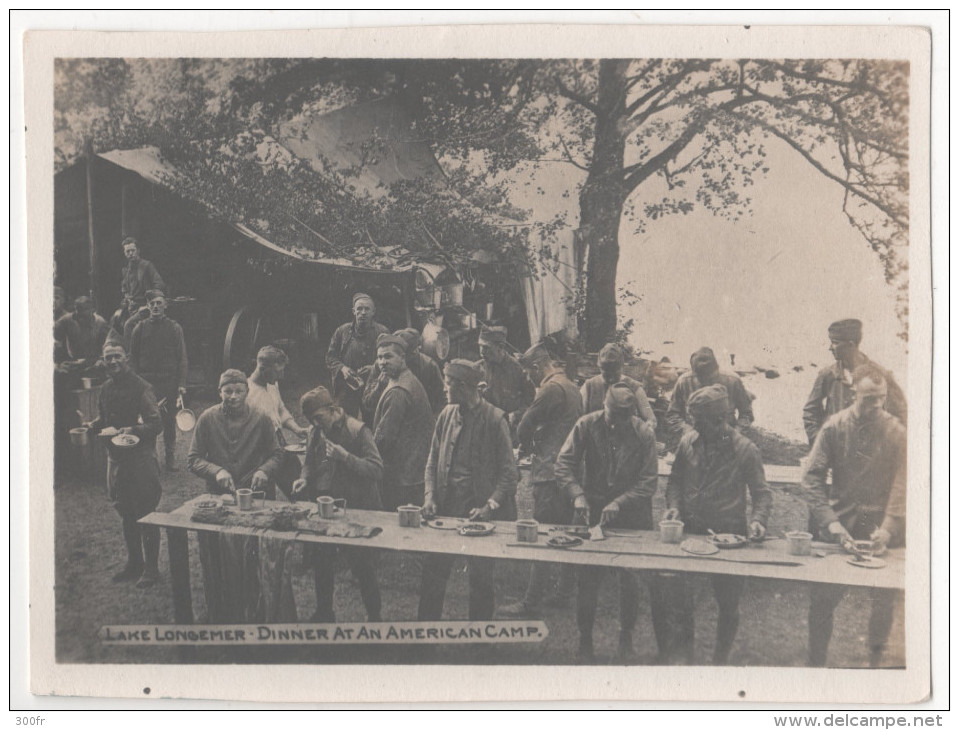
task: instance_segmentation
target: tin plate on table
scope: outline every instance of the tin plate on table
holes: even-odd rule
[[[471,537],[477,537],[486,536],[492,533],[495,529],[495,525],[491,523],[481,522],[468,522],[458,527],[458,531],[460,535]]]
[[[440,530],[457,530],[467,524],[470,524],[468,520],[464,518],[453,518],[446,517],[442,518],[436,518],[425,521],[425,524],[429,527]]]
[[[680,548],[685,552],[695,555],[712,555],[719,552],[719,548],[715,545],[705,540],[699,539],[687,539],[680,544]]]
[[[557,534],[547,540],[545,544],[555,548],[572,548],[583,544],[583,540],[581,538],[565,534]]]
[[[846,559],[846,562],[857,567],[872,569],[877,569],[885,567],[886,563],[884,560],[875,557],[855,556],[851,556]]]

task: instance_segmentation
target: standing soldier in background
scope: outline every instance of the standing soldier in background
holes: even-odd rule
[[[478,339],[481,365],[486,385],[484,396],[488,402],[506,413],[513,433],[526,407],[533,401],[534,389],[518,361],[506,351],[507,331],[505,327],[490,327],[482,326]]]
[[[121,295],[127,318],[141,307],[147,305],[147,293],[151,290],[166,291],[166,286],[156,268],[150,261],[140,258],[137,240],[132,237],[125,237],[121,244],[126,262],[122,270],[121,279]]]
[[[693,353],[690,359],[691,370],[680,377],[675,386],[667,415],[668,428],[671,436],[678,441],[685,433],[693,429],[693,419],[687,408],[687,402],[693,393],[703,387],[715,384],[722,385],[726,390],[728,398],[727,420],[733,428],[748,428],[754,420],[750,396],[738,375],[721,371],[712,350],[706,346]]]
[[[608,343],[600,351],[596,360],[601,373],[586,380],[580,390],[583,406],[583,412],[588,413],[603,410],[605,396],[609,387],[616,383],[626,383],[637,397],[637,414],[641,420],[650,424],[655,432],[657,421],[642,384],[624,374],[625,354],[622,347],[615,343]]]
[[[772,495],[766,483],[760,452],[755,444],[730,426],[727,421],[728,397],[723,385],[715,384],[696,390],[688,400],[687,407],[694,420],[694,429],[685,434],[679,444],[666,491],[666,520],[681,519],[685,524],[685,532],[692,534],[705,534],[709,531],[745,535],[754,540],[764,538],[772,504]],[[738,629],[739,619],[738,604],[747,582],[743,576],[713,574],[710,578],[719,609],[713,664],[726,664]],[[678,619],[679,649],[683,661],[693,664],[693,588],[688,574],[682,574],[676,579],[663,579],[668,582],[679,581],[681,598],[671,603]],[[747,490],[752,510],[747,525]]]
[[[143,588],[152,586],[159,580],[158,563],[160,536],[159,527],[139,525],[137,521],[155,510],[160,500],[161,491],[155,441],[161,427],[157,403],[150,384],[131,370],[122,344],[111,340],[103,348],[103,362],[109,377],[100,394],[98,419],[88,425],[92,433],[97,434],[111,428],[111,435],[128,434],[140,439],[132,446],[108,445],[107,485],[109,496],[121,518],[128,557],[126,567],[113,577],[114,583],[138,579],[137,586]]]
[[[354,319],[338,327],[330,341],[326,361],[331,374],[333,397],[344,409],[348,415],[359,417],[362,397],[366,381],[376,356],[376,342],[379,335],[388,333],[387,328],[374,320],[375,304],[369,295],[362,293],[353,295],[352,308]]]
[[[175,453],[176,431],[175,415],[177,398],[186,393],[188,366],[186,348],[182,329],[179,324],[165,316],[166,300],[162,291],[150,290],[147,294],[149,318],[136,325],[130,337],[131,359],[133,369],[143,378],[152,385],[160,406],[165,452],[165,465],[167,470],[175,470]]]
[[[384,463],[383,500],[386,509],[394,510],[399,506],[409,504],[422,504],[423,498],[424,470],[433,430],[434,420],[425,390],[406,365],[406,340],[400,336],[383,334],[379,338],[377,344],[377,364],[388,381],[375,410],[373,426],[374,440]]]
[[[310,431],[306,455],[300,477],[293,485],[293,499],[306,497],[311,501],[322,495],[345,499],[349,507],[366,510],[382,509],[379,486],[383,471],[383,463],[369,428],[362,422],[346,415],[342,408],[336,405],[326,388],[321,386],[305,394],[300,401],[302,414],[314,425]],[[333,606],[334,584],[337,551],[344,556],[359,586],[368,621],[381,622],[381,598],[374,567],[373,551],[365,548],[314,545],[313,549],[315,586],[317,608],[311,622],[336,622]]]
[[[419,380],[427,395],[433,415],[438,414],[446,404],[445,389],[442,373],[434,360],[420,351],[421,336],[413,327],[395,331],[394,336],[402,337],[407,344],[406,363],[410,371]],[[389,377],[380,370],[378,363],[374,365],[363,394],[362,411],[365,421],[372,424],[378,403],[389,382]]]
[[[856,319],[846,319],[831,323],[828,329],[830,344],[829,349],[835,359],[831,366],[820,371],[803,411],[803,423],[810,445],[814,443],[816,436],[828,418],[851,405],[856,397],[852,384],[852,372],[862,365],[876,365],[858,349],[862,338],[862,322]],[[907,409],[905,396],[888,371],[882,370],[888,393],[884,409],[905,425],[907,421]]]
[[[658,485],[658,466],[655,435],[651,427],[636,416],[636,397],[629,385],[618,383],[611,386],[606,393],[604,410],[586,414],[579,419],[564,444],[555,463],[554,472],[559,485],[573,503],[574,510],[591,526],[599,525],[646,530],[652,530],[652,499]],[[597,566],[578,566],[577,622],[580,636],[579,656],[582,661],[590,661],[593,656],[593,627],[595,622],[599,589],[605,568]],[[625,660],[632,654],[632,633],[638,614],[638,583],[634,571],[616,570],[620,581],[620,630],[618,658]],[[649,583],[651,613],[660,656],[664,655],[668,614],[656,575]]]
[[[554,471],[556,458],[568,435],[582,414],[582,407],[579,391],[567,377],[563,365],[552,357],[544,345],[540,344],[530,348],[519,360],[531,382],[537,385],[536,396],[520,422],[517,431],[521,452],[530,453],[532,458],[530,480],[533,488],[534,506],[533,518],[542,523],[566,525],[572,521],[571,503],[557,483]],[[531,568],[529,583],[524,599],[502,608],[502,615],[538,617],[549,586],[552,569],[550,563],[534,562]],[[572,566],[564,565],[561,569],[561,579],[555,602],[563,601],[571,591],[574,575]]]
[[[905,541],[907,444],[904,425],[884,409],[889,388],[883,370],[870,362],[854,370],[852,382],[855,392],[854,404],[829,418],[816,437],[802,481],[810,511],[810,531],[824,539],[837,541],[847,547],[852,540],[871,540],[879,555],[889,546],[903,545]],[[847,590],[841,585],[814,583],[810,585],[809,634],[809,666],[825,666],[833,625],[833,612]],[[879,666],[892,624],[898,594],[896,590],[872,589],[870,596],[872,606],[868,627],[869,664],[873,667]]]
[[[58,363],[59,369],[63,373],[79,374],[90,370],[99,360],[109,332],[109,326],[105,319],[95,312],[92,300],[86,296],[80,296],[75,301],[75,312],[63,316],[55,323],[54,336],[61,345],[59,349],[61,359]]]
[[[449,404],[440,414],[434,431],[425,473],[424,515],[467,518],[473,520],[515,520],[515,493],[518,476],[507,424],[503,412],[482,399],[477,388],[483,374],[473,362],[455,358],[445,366],[445,379]],[[418,621],[441,619],[448,579],[455,559],[454,555],[430,553],[423,560]],[[469,577],[469,621],[492,620],[495,606],[493,558],[467,558]]]

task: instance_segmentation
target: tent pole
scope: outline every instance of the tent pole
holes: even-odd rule
[[[90,294],[95,306],[99,306],[99,295],[98,254],[94,232],[93,177],[93,151],[92,140],[88,139],[85,145],[86,169],[87,214],[88,222],[88,238],[89,248],[88,252],[89,264],[89,278]]]

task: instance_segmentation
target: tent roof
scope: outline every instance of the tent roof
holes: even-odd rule
[[[362,265],[343,257],[325,255],[312,249],[294,246],[289,248],[276,244],[250,228],[241,221],[231,222],[232,227],[246,237],[275,252],[307,263],[322,264],[361,271],[392,272],[400,273],[423,267],[435,277],[445,270],[445,266],[423,262],[412,263],[408,261],[398,262],[404,251],[388,251],[380,247],[379,265],[371,266],[367,260]],[[181,173],[169,162],[162,157],[158,149],[153,146],[128,150],[115,150],[97,155],[102,159],[130,171],[151,182],[183,194],[172,185],[172,179]]]

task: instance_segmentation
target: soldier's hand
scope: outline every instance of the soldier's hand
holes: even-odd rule
[[[573,504],[575,515],[583,519],[587,525],[589,523],[590,513],[588,502],[585,495],[579,495],[574,500]]]
[[[268,475],[261,470],[257,470],[253,475],[251,482],[251,486],[253,490],[260,491],[264,490],[269,485],[270,479]]]
[[[294,481],[292,485],[292,489],[291,494],[295,497],[300,496],[302,492],[305,492],[307,484],[307,480],[301,478]]]
[[[889,531],[881,527],[877,527],[872,533],[870,537],[874,545],[875,555],[881,555],[885,553],[891,540],[891,535]]]
[[[224,490],[234,493],[235,491],[235,486],[231,475],[226,469],[221,469],[216,475],[215,479],[219,487]]]
[[[749,532],[748,536],[750,540],[757,541],[761,541],[764,537],[766,533],[765,527],[758,521],[752,521],[749,526]]]
[[[344,461],[348,456],[348,452],[341,446],[326,440],[326,452],[327,458],[335,460]]]
[[[679,520],[680,516],[680,512],[678,508],[670,508],[665,511],[663,515],[663,521],[674,521]]]
[[[491,509],[488,504],[483,507],[470,510],[469,517],[470,521],[488,521],[491,516]]]
[[[123,427],[118,430],[118,433],[123,434],[132,434],[133,432],[133,428],[131,427]]]
[[[343,365],[340,371],[342,375],[345,379],[349,379],[354,376],[354,372],[349,366]]]
[[[609,524],[615,521],[619,515],[620,511],[620,505],[614,501],[605,506],[601,514],[600,524]]]
[[[434,500],[430,497],[426,497],[423,506],[422,511],[425,518],[429,519],[435,516],[437,510],[437,506]]]
[[[827,530],[831,536],[833,536],[840,544],[844,544],[853,540],[853,538],[842,524],[838,520],[832,522],[827,526]]]

